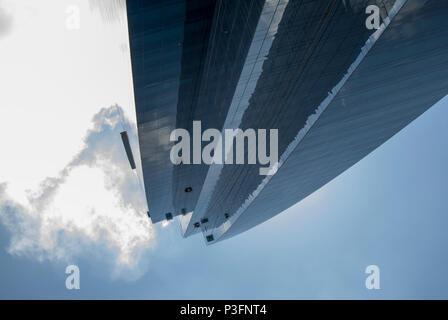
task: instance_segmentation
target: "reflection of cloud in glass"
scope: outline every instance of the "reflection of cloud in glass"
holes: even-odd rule
[[[98,11],[105,22],[109,23],[122,22],[124,18],[125,10],[125,0],[89,0],[90,8],[94,11]]]

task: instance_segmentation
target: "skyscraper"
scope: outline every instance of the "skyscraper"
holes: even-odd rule
[[[127,0],[127,8],[138,130],[144,181],[150,217],[154,223],[178,216],[184,237],[202,231],[207,243],[213,243],[239,234],[267,220],[303,199],[349,168],[398,132],[448,93],[448,5],[447,1],[406,0],[164,0]],[[215,128],[223,132],[227,129],[278,129],[278,171],[272,175],[259,175],[260,164],[172,164],[170,152],[174,142],[170,140],[171,131],[181,127],[194,136],[193,121],[200,121],[202,129]]]

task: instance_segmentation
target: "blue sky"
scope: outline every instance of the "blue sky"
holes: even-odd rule
[[[187,298],[373,298],[448,298],[445,273],[448,260],[446,249],[448,237],[445,230],[448,225],[446,195],[448,184],[446,177],[448,126],[448,98],[439,103],[366,158],[302,202],[262,225],[230,240],[207,247],[200,236],[183,239],[178,228],[174,223],[165,228],[157,227],[157,245],[144,254],[145,273],[136,280],[112,279],[109,268],[91,257],[92,252],[75,259],[81,271],[81,290],[68,292],[65,287],[65,264],[52,262],[37,262],[29,258],[12,256],[1,250],[2,271],[0,277],[2,298]],[[364,268],[371,264],[379,265],[381,272],[381,290],[366,290]],[[4,249],[8,244],[8,232],[3,229],[1,233],[1,244]]]
[[[114,153],[121,145],[114,140],[121,128],[110,106],[119,103],[130,121],[136,117],[129,99],[129,63],[124,49],[126,32],[119,33],[120,23],[104,22],[87,1],[78,1],[85,23],[76,35],[63,29],[66,4],[63,0],[43,8],[33,7],[33,1],[21,0],[16,2],[0,0],[0,7],[12,17],[12,23],[0,37],[0,58],[11,62],[5,68],[8,77],[0,76],[0,85],[9,89],[0,99],[0,136],[10,135],[9,141],[2,140],[2,154],[9,155],[0,160],[0,237],[0,298],[83,298],[168,299],[233,298],[237,299],[360,298],[376,299],[391,298],[448,298],[448,282],[445,275],[448,258],[446,249],[448,220],[447,183],[448,97],[444,99],[364,159],[303,201],[265,223],[239,236],[207,247],[200,236],[182,239],[177,223],[153,226],[148,223],[138,199],[129,196],[129,190],[138,195],[137,185],[128,174],[107,179],[103,175],[116,168],[125,168],[125,154]],[[42,38],[40,47],[33,46],[36,58],[31,58],[27,70],[22,69],[24,39],[31,31],[48,33]],[[71,263],[79,265],[81,273],[81,290],[67,290],[65,286],[65,267]],[[365,289],[365,268],[372,264],[380,266],[381,290]],[[51,190],[39,184],[49,178],[60,178],[50,182],[58,190],[53,197],[38,198],[39,192]],[[55,87],[64,94],[47,96],[45,90],[49,86]],[[73,198],[90,206],[65,205],[66,200]],[[116,194],[123,202],[111,206],[110,198]],[[111,144],[104,150],[96,148],[98,142]],[[113,167],[105,166],[102,160],[113,159]],[[16,96],[24,88],[29,88],[29,95]],[[92,188],[97,191],[98,199],[89,198]],[[67,111],[78,110],[67,122]],[[108,72],[117,72],[117,77],[103,76]],[[47,138],[47,144],[35,147],[42,139]],[[54,155],[54,149],[59,151],[49,162],[48,153]],[[30,73],[30,81],[20,77]],[[60,70],[66,65],[67,75]]]

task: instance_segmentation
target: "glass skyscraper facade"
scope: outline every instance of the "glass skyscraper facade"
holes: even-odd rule
[[[267,220],[303,199],[349,168],[383,143],[448,93],[448,2],[440,0],[221,0],[127,0],[127,7],[139,140],[145,188],[150,217],[154,223],[178,216],[185,237],[201,231],[209,244],[234,236]],[[170,160],[170,133],[177,128],[187,129],[193,137],[192,121],[201,121],[202,129],[278,129],[278,148],[279,162],[276,174],[269,176],[259,175],[259,164],[224,165],[190,164],[174,165]],[[366,8],[371,5],[379,9],[379,29],[368,29]]]

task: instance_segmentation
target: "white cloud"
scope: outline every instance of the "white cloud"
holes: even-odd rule
[[[0,38],[7,35],[10,31],[12,27],[13,22],[13,18],[11,14],[3,7],[3,1],[0,0]]]
[[[54,177],[47,177],[36,190],[29,190],[26,201],[19,202],[8,195],[7,184],[0,184],[0,221],[11,231],[11,240],[8,251],[15,255],[36,257],[40,260],[57,260],[68,261],[81,255],[93,245],[109,248],[116,260],[110,262],[119,269],[134,269],[138,267],[142,253],[154,243],[155,232],[146,214],[146,202],[143,191],[137,179],[137,175],[131,169],[121,142],[122,120],[119,113],[119,107],[114,106],[101,109],[93,118],[93,126],[88,132],[84,140],[84,146],[71,162]],[[136,142],[136,132],[132,129],[129,133],[132,141]],[[124,127],[130,129],[131,125],[125,120]]]
[[[0,96],[0,131],[2,156],[0,160],[0,222],[6,225],[11,232],[11,239],[8,249],[11,254],[46,260],[62,261],[90,257],[108,262],[119,270],[132,269],[132,272],[120,273],[124,276],[137,275],[147,261],[141,257],[154,243],[154,229],[146,215],[146,204],[135,175],[130,169],[119,133],[121,129],[116,108],[100,108],[117,103],[129,120],[126,129],[135,128],[135,112],[126,18],[123,1],[58,0],[46,1],[24,0],[0,0],[0,5],[13,19],[12,31],[0,40],[2,44],[1,54],[3,63],[0,75],[0,86],[3,90]],[[79,5],[81,26],[79,30],[66,29],[67,9],[70,5]],[[139,164],[138,146],[133,146],[135,160]],[[136,143],[135,130],[131,130],[131,143]],[[88,129],[85,141],[81,140]],[[107,16],[116,17],[107,21]]]

